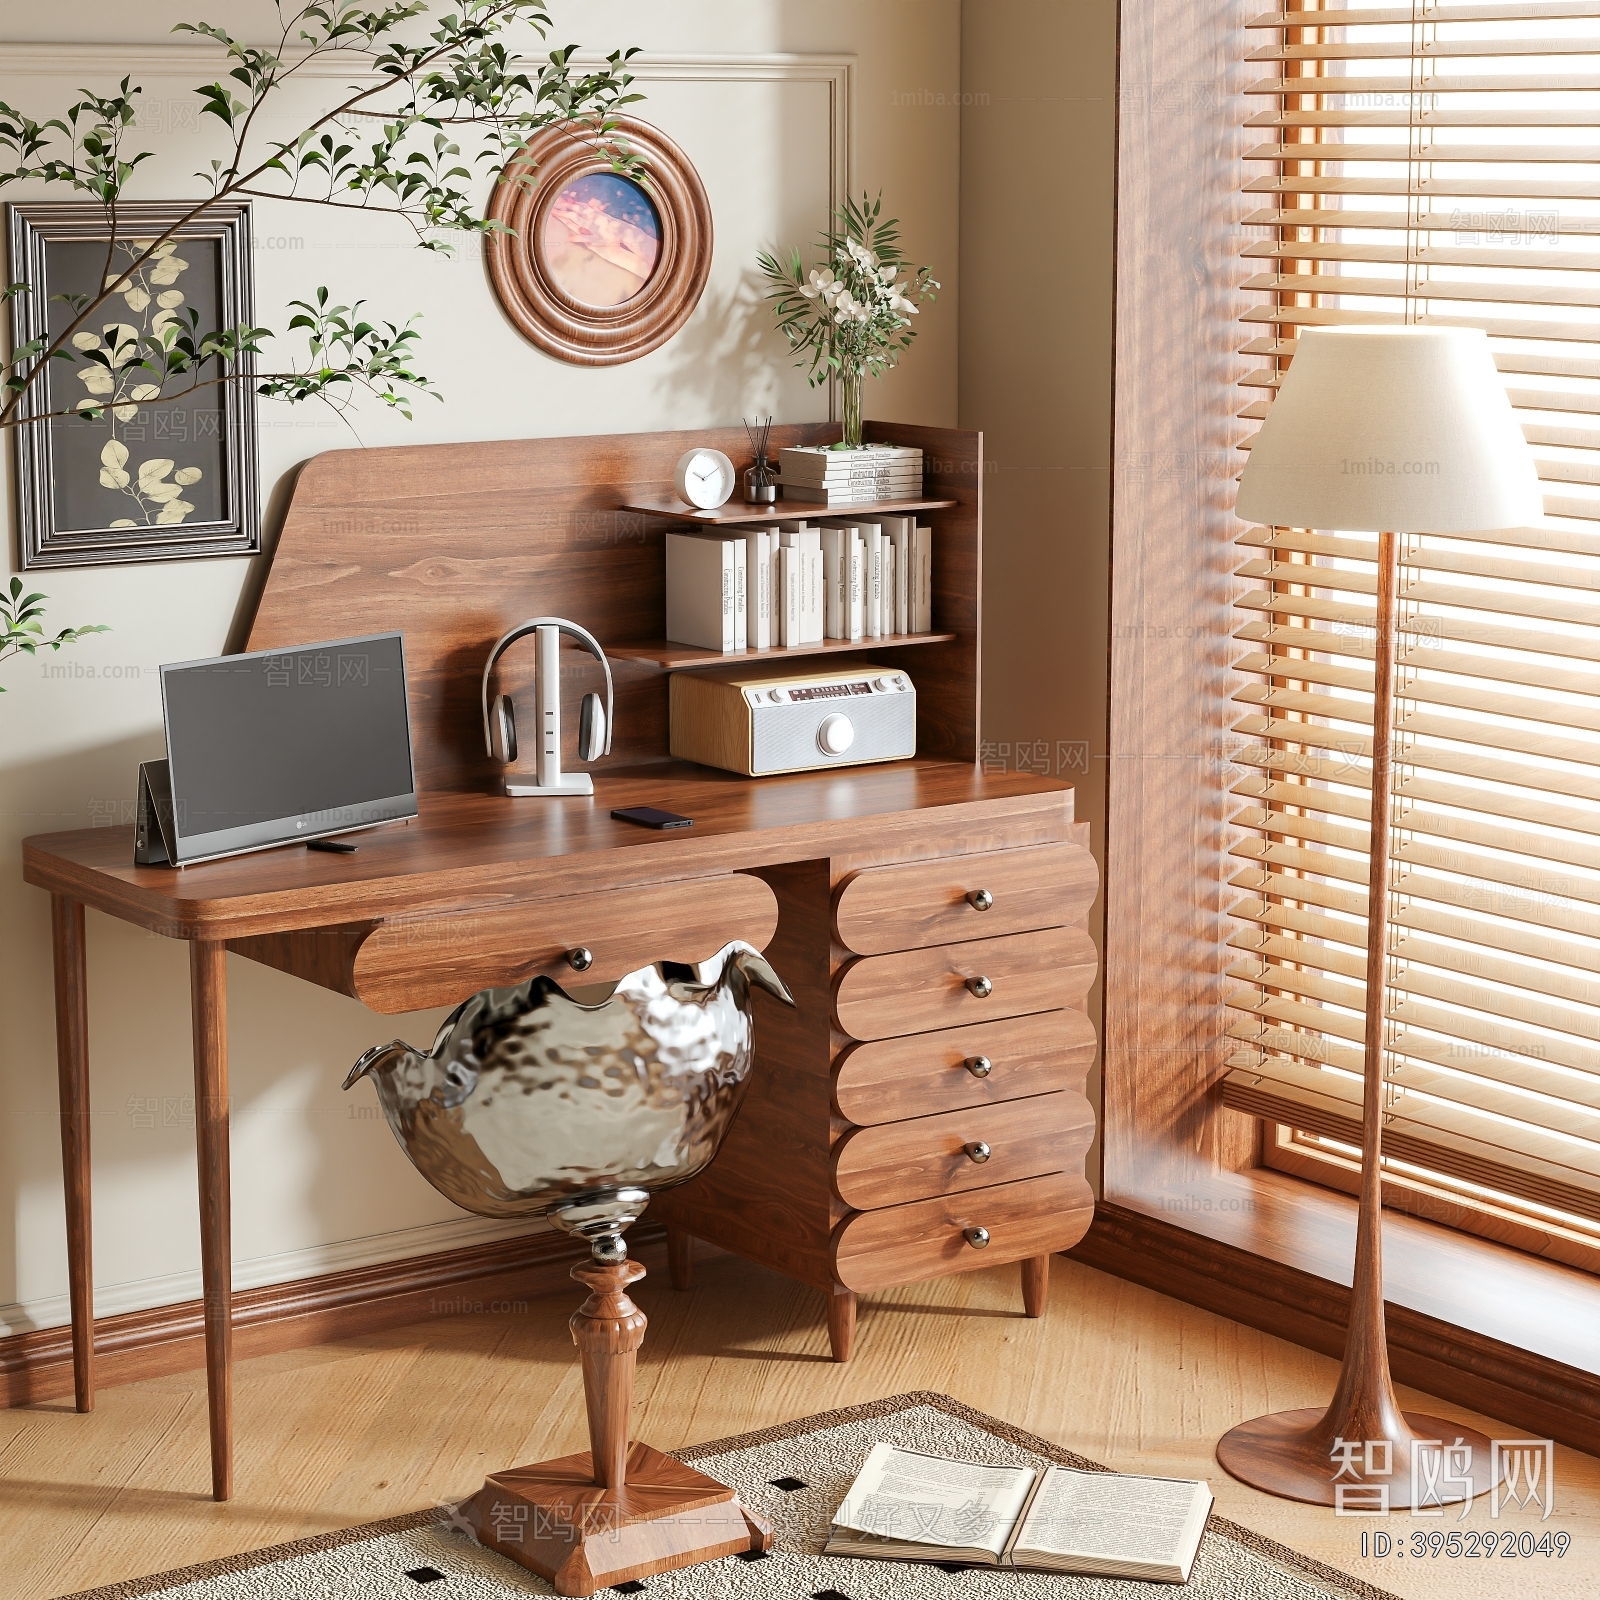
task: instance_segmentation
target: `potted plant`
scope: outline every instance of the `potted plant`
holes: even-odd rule
[[[47,597],[41,593],[24,594],[21,578],[12,576],[8,590],[0,591],[0,660],[21,653],[33,656],[41,646],[57,652],[64,644],[75,643],[85,635],[111,630],[105,625],[87,625],[64,629],[53,637],[45,635],[42,620],[43,609],[40,603]]]
[[[909,268],[901,251],[897,220],[881,218],[882,199],[869,200],[865,194],[859,204],[849,199],[832,215],[832,226],[813,249],[823,262],[807,274],[799,248],[792,249],[787,265],[768,252],[758,257],[778,326],[814,387],[837,372],[843,388],[843,436],[839,448],[861,447],[861,389],[866,374],[880,377],[895,365],[916,336],[910,320],[939,287],[928,266]]]

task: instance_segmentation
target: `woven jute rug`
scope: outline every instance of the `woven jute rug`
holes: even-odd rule
[[[1049,1461],[1084,1470],[1110,1470],[1028,1433],[973,1410],[941,1394],[918,1391],[675,1452],[731,1488],[775,1525],[774,1549],[763,1557],[734,1556],[623,1586],[652,1600],[1137,1600],[1149,1600],[1167,1587],[1141,1582],[824,1557],[820,1554],[834,1513],[872,1445],[878,1441],[991,1463],[1026,1464]],[[501,1600],[554,1594],[549,1585],[474,1541],[451,1521],[450,1507],[434,1509],[84,1592],[68,1600],[127,1600],[155,1594],[170,1600]],[[1395,1600],[1394,1596],[1213,1515],[1184,1594],[1196,1600]]]

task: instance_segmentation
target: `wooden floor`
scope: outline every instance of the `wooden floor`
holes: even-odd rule
[[[1228,1479],[1210,1455],[1215,1439],[1234,1422],[1265,1411],[1321,1402],[1330,1393],[1334,1364],[1298,1348],[1057,1257],[1047,1318],[1023,1320],[1016,1269],[995,1268],[865,1301],[854,1362],[841,1368],[828,1361],[822,1297],[727,1256],[699,1262],[697,1287],[678,1295],[656,1270],[635,1293],[651,1319],[640,1374],[635,1435],[666,1449],[911,1389],[939,1390],[1117,1468],[1209,1478],[1222,1514],[1405,1597],[1577,1599],[1600,1591],[1600,1461],[1558,1448],[1554,1515],[1543,1526],[1523,1516],[1492,1523],[1481,1500],[1460,1528],[1565,1531],[1573,1540],[1565,1560],[1360,1558],[1360,1533],[1382,1528],[1397,1538],[1458,1523],[1346,1518],[1262,1496]],[[203,1374],[194,1373],[102,1390],[95,1413],[80,1417],[63,1401],[0,1413],[0,1588],[8,1600],[35,1600],[458,1499],[477,1487],[485,1471],[585,1447],[579,1379],[562,1297],[508,1309],[441,1302],[439,1315],[401,1330],[242,1363],[236,1373],[237,1499],[222,1507],[209,1502]],[[1439,1401],[1428,1407],[1506,1437],[1517,1433]]]

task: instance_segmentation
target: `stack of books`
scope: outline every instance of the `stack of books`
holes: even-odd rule
[[[822,643],[826,639],[854,640],[932,632],[932,529],[917,526],[912,516],[879,516],[867,519],[827,518],[813,524],[795,519],[744,531],[669,533],[666,537],[666,634],[668,641],[726,653],[749,649],[791,648]]]
[[[792,447],[779,450],[781,488],[784,500],[811,502],[828,508],[882,501],[917,499],[922,495],[922,453],[919,448],[887,445],[868,445],[857,449],[838,450],[827,447]]]

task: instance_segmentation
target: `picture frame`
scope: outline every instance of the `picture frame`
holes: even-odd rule
[[[548,355],[576,365],[613,365],[637,359],[670,339],[696,309],[708,279],[714,242],[710,203],[701,180],[685,153],[659,128],[626,116],[614,118],[616,135],[643,160],[643,179],[613,171],[610,159],[585,135],[557,126],[536,135],[505,168],[486,213],[506,227],[487,236],[486,259],[493,290],[514,328]]]
[[[99,420],[59,416],[13,428],[20,563],[23,569],[103,565],[257,553],[260,549],[259,455],[252,357],[230,362],[215,357],[196,372],[167,380],[147,401],[192,392],[192,398],[106,408]],[[97,292],[118,263],[127,263],[178,223],[170,247],[124,281],[127,287],[106,301],[79,335],[117,343],[106,331],[119,325],[145,335],[182,310],[198,310],[202,331],[253,323],[251,217],[248,203],[221,204],[184,223],[194,202],[125,202],[118,206],[115,242],[103,207],[90,203],[13,202],[9,206],[10,281],[27,285],[11,302],[12,347],[63,331],[76,315],[61,295]],[[130,387],[103,364],[57,360],[24,400],[20,416],[41,418]]]

